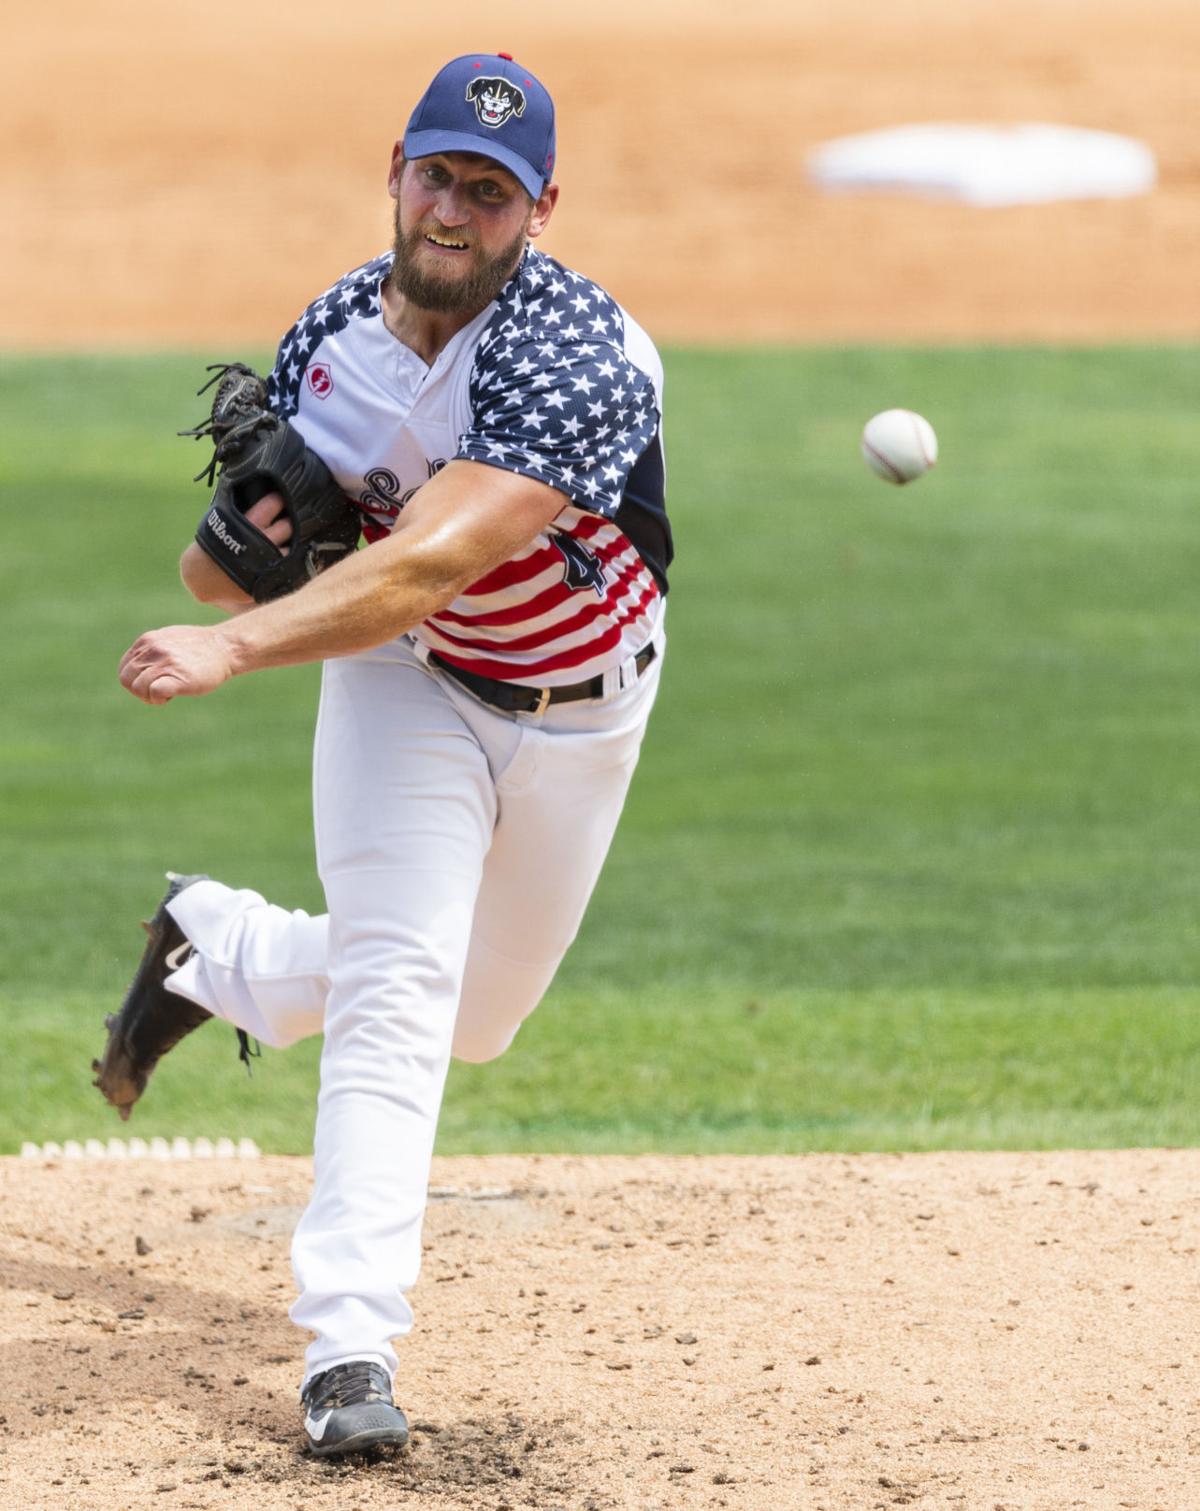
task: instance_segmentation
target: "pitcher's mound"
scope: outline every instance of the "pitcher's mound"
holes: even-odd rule
[[[413,1336],[402,1342],[397,1394],[413,1421],[413,1447],[403,1455],[337,1464],[303,1455],[296,1396],[304,1340],[284,1315],[292,1294],[287,1238],[308,1192],[309,1161],[274,1158],[239,1165],[0,1161],[3,1256],[0,1505],[5,1508],[381,1508],[571,1511],[679,1506],[856,1511],[903,1505],[979,1508],[1179,1508],[1192,1502],[1200,1416],[1196,1334],[1200,1152],[1087,1153],[765,1158],[504,1158],[437,1161]]]

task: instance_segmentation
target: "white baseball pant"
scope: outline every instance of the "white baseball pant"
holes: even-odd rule
[[[316,1336],[306,1352],[306,1378],[349,1359],[368,1359],[396,1371],[392,1340],[410,1330],[413,1314],[404,1294],[417,1280],[431,1156],[449,1057],[482,1062],[501,1054],[540,999],[576,933],[617,824],[656,691],[663,648],[640,679],[607,699],[552,705],[541,715],[501,715],[425,664],[423,652],[407,636],[374,651],[325,663],[314,757],[314,826],[328,914],[319,918],[269,905],[259,894],[204,880],[185,890],[169,908],[196,950],[167,986],[273,1047],[323,1031],[312,1197],[293,1238],[292,1261],[299,1293],[289,1315]]]

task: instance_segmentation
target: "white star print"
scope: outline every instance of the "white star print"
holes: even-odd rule
[[[619,506],[627,477],[653,436],[657,411],[645,402],[647,376],[631,367],[622,350],[620,307],[587,279],[528,249],[520,271],[501,294],[499,308],[477,348],[470,382],[473,421],[459,442],[459,456],[489,461],[553,483],[578,502],[581,517],[609,513]],[[297,351],[306,352],[323,338],[306,339],[293,333]],[[639,421],[630,420],[630,393],[642,399]],[[377,279],[372,290],[363,289],[353,311],[379,292]],[[328,298],[344,301],[345,283],[333,288]],[[333,329],[345,323],[339,305]]]

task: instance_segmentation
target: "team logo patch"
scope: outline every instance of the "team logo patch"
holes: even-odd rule
[[[605,584],[603,568],[599,559],[589,548],[573,537],[562,533],[555,533],[552,538],[552,544],[557,547],[565,561],[564,582],[567,588],[574,591],[590,587],[603,599],[605,592]]]
[[[317,399],[325,400],[333,391],[334,385],[331,369],[327,364],[320,363],[309,366],[306,373],[307,383],[310,391]]]
[[[520,87],[500,77],[474,77],[468,85],[466,92],[467,101],[474,103],[478,119],[484,125],[490,128],[498,128],[513,116],[519,117],[523,115],[526,105],[526,98]]]

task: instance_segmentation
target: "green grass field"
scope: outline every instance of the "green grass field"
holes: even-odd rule
[[[677,544],[664,689],[622,828],[583,933],[549,997],[502,1062],[452,1070],[439,1150],[768,1151],[1193,1144],[1200,1135],[1200,629],[1196,419],[1200,350],[674,353],[668,358],[668,455]],[[319,911],[307,812],[314,668],[251,677],[208,699],[147,710],[117,686],[119,655],[142,628],[197,617],[177,584],[174,565],[205,498],[188,480],[205,457],[172,433],[198,416],[200,359],[147,359],[6,359],[0,369],[4,695],[0,743],[0,1036],[0,1153],[31,1139],[163,1133],[253,1135],[272,1151],[308,1152],[318,1046],[265,1055],[247,1081],[226,1028],[208,1026],[165,1061],[127,1130],[91,1090],[88,1066],[141,948],[137,920],[156,905],[164,868],[205,871]],[[943,462],[929,479],[900,491],[874,480],[856,456],[862,420],[895,403],[923,410],[938,428]]]

